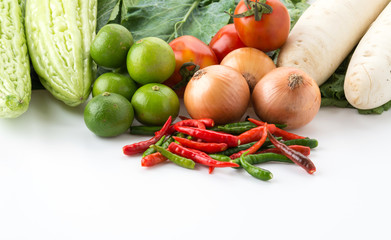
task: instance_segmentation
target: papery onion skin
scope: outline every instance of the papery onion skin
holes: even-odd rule
[[[321,96],[319,88],[314,79],[313,79],[303,71],[292,67],[279,67],[266,75],[255,87],[251,99],[255,112],[260,119],[267,122],[272,123],[286,124],[287,125],[286,129],[297,129],[309,123],[319,111],[321,102]],[[290,76],[295,76],[302,79],[302,83],[293,88],[289,85],[289,80]]]
[[[185,90],[184,97],[184,103],[187,111],[192,118],[212,118],[215,122],[215,124],[224,124],[239,121],[247,110],[247,107],[250,101],[250,91],[246,81],[240,73],[232,68],[221,65],[212,65],[200,70],[195,73],[193,77],[189,82]]]
[[[250,88],[251,93],[257,83],[269,72],[275,69],[276,66],[272,59],[266,54],[264,52],[254,48],[246,47],[244,48],[240,48],[233,51],[226,55],[220,64],[231,67],[235,69],[241,73],[245,78]]]

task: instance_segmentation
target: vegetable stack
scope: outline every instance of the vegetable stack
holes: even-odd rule
[[[143,153],[141,163],[142,167],[151,167],[168,160],[182,167],[190,169],[194,169],[196,164],[204,165],[209,168],[209,173],[212,173],[215,168],[223,168],[230,167],[238,169],[242,168],[252,176],[258,179],[266,181],[272,179],[273,174],[267,170],[254,165],[272,161],[288,163],[294,163],[306,170],[309,174],[313,174],[316,170],[314,163],[309,159],[310,149],[316,147],[318,144],[317,140],[308,138],[283,130],[281,125],[269,124],[249,117],[246,121],[214,126],[214,121],[208,118],[196,119],[190,119],[182,117],[182,120],[172,124],[172,120],[170,116],[165,124],[160,129],[153,133],[148,128],[144,127],[146,134],[155,134],[152,138],[148,140],[126,145],[122,149],[124,154],[129,156]],[[136,128],[136,134],[142,134],[141,128]]]

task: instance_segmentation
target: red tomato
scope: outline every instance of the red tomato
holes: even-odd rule
[[[215,65],[219,63],[215,54],[211,48],[206,44],[197,38],[189,35],[180,36],[169,43],[175,54],[176,63],[176,67],[174,72],[172,76],[167,80],[162,84],[164,84],[172,88],[178,83],[182,81],[182,77],[179,71],[183,64],[189,62],[195,63],[197,65],[201,68],[203,68],[211,65]],[[178,89],[174,89],[178,96],[178,97],[182,98],[184,93],[185,87]]]
[[[267,14],[262,14],[260,21],[256,21],[254,16],[243,17],[239,18],[234,18],[234,24],[240,38],[245,45],[249,47],[253,47],[266,52],[278,49],[285,43],[288,37],[290,29],[290,17],[287,9],[281,1],[277,0],[266,0],[266,4],[272,7],[273,11]],[[235,9],[234,14],[239,14],[248,10],[243,0],[241,0]],[[250,0],[254,2],[259,0]]]
[[[235,28],[234,24],[228,24],[221,28],[212,39],[209,45],[212,49],[216,55],[220,63],[224,57],[230,52],[234,50],[239,48],[246,47],[242,41],[240,39]]]

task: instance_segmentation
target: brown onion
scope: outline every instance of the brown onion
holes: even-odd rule
[[[231,122],[239,121],[246,111],[250,100],[250,91],[245,79],[239,72],[230,67],[219,65],[212,65],[197,71],[189,82],[185,90],[184,97],[184,103],[188,113],[193,118],[212,118],[216,124],[225,124]]]
[[[252,94],[252,101],[255,112],[259,118],[266,122],[273,123],[286,124],[288,129],[293,129],[301,127],[310,122],[315,116],[319,110],[321,101],[321,96],[319,88],[315,81],[303,71],[292,67],[279,67],[269,73],[256,85]]]
[[[226,55],[222,61],[221,60],[221,65],[229,66],[237,70],[243,75],[247,82],[250,88],[251,92],[255,86],[262,78],[266,74],[272,70],[276,68],[276,66],[272,59],[265,53],[255,48],[246,47],[244,48],[240,48],[233,51]]]

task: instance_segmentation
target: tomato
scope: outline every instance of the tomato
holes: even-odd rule
[[[230,52],[234,50],[239,48],[246,47],[242,41],[240,39],[235,28],[234,24],[228,24],[221,28],[212,39],[209,44],[209,45],[217,56],[219,62],[221,62],[224,57]]]
[[[191,62],[197,65],[202,68],[212,65],[219,64],[218,60],[215,54],[211,48],[206,44],[199,39],[193,36],[188,35],[184,35],[177,38],[170,42],[169,44],[173,50],[175,55],[176,65],[175,70],[172,76],[167,80],[162,83],[172,88],[183,80],[180,70],[184,63]],[[185,86],[178,89],[174,89],[178,96],[178,97],[183,98]],[[191,67],[187,68],[191,70]],[[191,76],[190,78],[186,80],[190,80]]]
[[[275,50],[281,47],[286,41],[288,37],[290,29],[290,17],[287,9],[281,1],[277,0],[266,0],[266,4],[272,7],[272,13],[262,14],[260,21],[256,21],[254,15],[245,17],[234,18],[234,25],[241,40],[246,46],[256,48],[265,52]],[[234,14],[240,14],[248,10],[243,0],[241,0],[235,8]],[[255,2],[254,0],[250,2]]]

